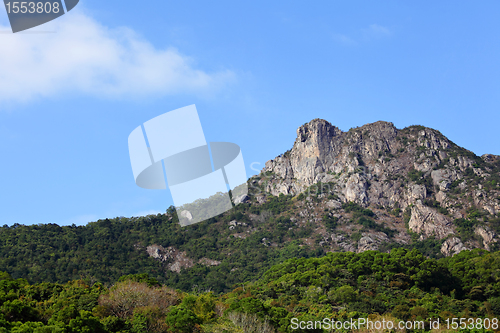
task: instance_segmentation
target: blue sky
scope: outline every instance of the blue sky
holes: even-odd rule
[[[500,154],[500,3],[493,1],[471,3],[450,1],[413,3],[397,1],[361,2],[318,1],[306,4],[302,1],[271,2],[267,1],[150,1],[146,2],[81,0],[72,12],[31,31],[56,31],[52,33],[10,34],[6,12],[0,9],[0,147],[2,184],[0,198],[1,225],[46,223],[81,224],[106,217],[131,216],[164,211],[172,202],[168,190],[146,190],[135,186],[128,154],[127,139],[131,131],[143,122],[168,111],[196,103],[207,141],[233,141],[241,146],[249,176],[256,173],[249,167],[252,163],[260,169],[266,161],[291,148],[299,126],[315,118],[324,118],[343,130],[380,120],[391,121],[399,128],[419,124],[438,129],[456,143],[480,155],[487,153]]]

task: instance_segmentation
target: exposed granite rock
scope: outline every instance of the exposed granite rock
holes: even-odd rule
[[[315,204],[311,200],[311,196],[324,199],[324,208],[342,211],[342,202],[355,202],[364,207],[375,207],[389,211],[398,209],[401,215],[404,211],[408,229],[397,227],[402,222],[395,217],[392,226],[397,229],[399,239],[409,242],[408,231],[417,232],[422,240],[432,236],[442,240],[455,234],[454,219],[467,218],[469,208],[482,210],[493,217],[500,213],[500,185],[491,181],[492,175],[500,175],[500,156],[486,154],[479,158],[469,151],[459,147],[435,130],[421,126],[413,126],[399,130],[392,123],[380,121],[344,132],[323,119],[315,119],[297,129],[297,137],[291,150],[267,162],[258,179],[250,181],[250,188],[257,185],[264,189],[264,193],[259,192],[256,202],[263,204],[268,193],[275,195],[297,195],[304,192],[309,206],[298,209],[298,216],[307,220]],[[340,248],[358,251],[376,247],[377,241],[366,234],[355,249],[349,242],[337,240],[333,242]],[[444,241],[443,248],[446,253],[456,253],[460,247],[455,238],[464,246],[457,235]],[[488,232],[477,229],[476,233],[482,237],[485,249],[494,239]],[[466,243],[472,247],[478,245]]]
[[[447,217],[439,213],[432,208],[422,205],[419,200],[416,205],[411,208],[411,217],[408,225],[411,231],[421,234],[425,237],[434,236],[439,239],[445,238],[448,235],[454,233],[454,228],[451,220]]]
[[[488,227],[479,226],[475,228],[475,233],[483,238],[483,245],[486,250],[490,250],[490,246],[489,245],[493,242],[497,242],[496,235],[497,234],[488,228]]]
[[[358,253],[370,250],[378,250],[381,243],[385,241],[388,241],[388,238],[386,234],[382,233],[378,232],[380,233],[372,233],[364,235],[358,242],[358,246],[357,251]]]
[[[327,207],[328,207],[332,209],[340,209],[342,207],[342,203],[338,201],[332,200],[330,200],[326,202]]]
[[[152,257],[162,262],[169,261],[167,260],[171,259],[171,255],[170,251],[159,245],[153,244],[154,245],[147,246],[146,251],[150,257]]]
[[[180,273],[182,269],[190,268],[194,266],[195,264],[194,260],[188,257],[187,258],[186,252],[181,252],[174,249],[173,262],[172,262],[167,265],[167,269],[177,273]]]
[[[189,211],[185,210],[184,210],[180,212],[180,216],[185,218],[189,220],[190,222],[193,218],[192,215]]]
[[[206,266],[217,266],[221,264],[221,261],[214,260],[206,258],[203,258],[199,260],[199,263]]]
[[[355,173],[348,178],[345,187],[344,195],[347,201],[350,201],[360,203],[365,203],[369,200],[366,191],[367,187],[366,179],[359,174]]]
[[[328,241],[329,239],[327,238],[331,238],[332,242],[339,247],[345,251],[352,252],[356,252],[357,248],[350,241],[350,240],[343,235],[332,234],[324,240]]]
[[[244,227],[248,226],[248,224],[243,222],[239,222],[235,220],[229,222],[229,229],[232,230],[236,228],[238,226],[244,226]]]
[[[194,266],[196,262],[192,259],[187,256],[186,252],[182,252],[171,246],[166,248],[160,245],[154,244],[146,247],[146,251],[150,257],[152,257],[165,264],[165,268],[176,273],[180,273],[182,269],[190,268]],[[202,258],[197,262],[206,266],[217,266],[222,262],[206,258]]]
[[[452,237],[446,240],[445,240],[441,248],[441,253],[446,256],[448,256],[456,254],[464,250],[468,249],[465,247],[460,239],[456,237]]]
[[[234,204],[236,205],[242,203],[248,202],[250,198],[249,197],[247,194],[242,194],[244,195],[239,196],[234,199]]]

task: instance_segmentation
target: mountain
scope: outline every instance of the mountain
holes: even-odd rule
[[[480,248],[497,248],[500,206],[500,157],[489,154],[480,157],[465,149],[458,146],[435,130],[421,126],[413,126],[399,130],[391,123],[379,121],[343,132],[325,120],[315,119],[299,128],[292,149],[268,162],[258,180],[254,179],[251,183],[265,184],[265,191],[275,195],[306,195],[310,200],[311,194],[317,197],[315,205],[304,204],[296,218],[298,223],[308,220],[319,219],[328,208],[328,213],[324,220],[332,219],[336,221],[335,232],[320,229],[315,232],[324,235],[323,243],[335,249],[340,248],[351,251],[363,251],[369,249],[377,249],[385,242],[409,244],[412,234],[418,234],[419,240],[434,239],[443,241],[441,252],[445,255],[451,255],[465,249]],[[374,228],[367,225],[360,228],[342,205],[351,202],[365,208],[369,207],[376,215]],[[363,236],[357,241],[346,241],[345,233],[350,236],[361,231]],[[387,228],[394,231],[385,232],[379,228]],[[362,221],[359,225],[368,224]]]
[[[290,150],[268,162],[262,172],[248,180],[249,195],[238,199],[242,202],[230,211],[204,222],[181,228],[173,206],[163,214],[140,217],[104,219],[81,226],[36,225],[26,226],[17,224],[0,228],[0,270],[8,273],[14,278],[25,278],[32,282],[64,282],[81,278],[113,285],[122,275],[144,273],[171,287],[185,290],[210,289],[216,292],[228,291],[239,283],[256,280],[272,266],[291,258],[321,257],[330,252],[363,252],[369,250],[388,252],[394,248],[417,249],[427,257],[451,256],[466,249],[481,248],[496,252],[500,227],[500,157],[492,155],[477,156],[465,149],[459,147],[435,130],[417,125],[399,130],[392,123],[378,122],[343,132],[324,120],[316,119],[298,128],[295,142]]]

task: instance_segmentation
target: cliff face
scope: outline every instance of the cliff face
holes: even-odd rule
[[[297,129],[297,137],[291,150],[267,162],[257,182],[264,187],[265,191],[274,195],[310,195],[312,190],[331,207],[338,207],[347,202],[354,202],[364,207],[395,212],[395,221],[398,215],[403,215],[407,231],[419,234],[421,240],[431,237],[444,240],[442,251],[447,256],[469,247],[488,247],[498,239],[488,221],[500,216],[500,157],[493,155],[477,156],[465,149],[459,147],[435,130],[421,126],[413,126],[399,130],[391,123],[380,121],[344,132],[325,120],[315,119]],[[474,220],[473,228],[478,240],[461,240],[456,224],[468,219]],[[362,243],[373,249],[373,242],[364,239]]]

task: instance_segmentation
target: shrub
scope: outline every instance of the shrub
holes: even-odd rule
[[[329,214],[325,214],[322,219],[324,224],[328,231],[329,230],[334,230],[337,226],[338,220],[339,220],[338,218],[334,216],[330,216]]]
[[[355,289],[352,286],[348,285],[344,285],[339,288],[333,292],[331,291],[328,293],[332,295],[331,296],[329,295],[332,299],[334,301],[341,304],[345,304],[353,302],[356,300],[357,296]]]
[[[201,324],[201,321],[196,315],[193,311],[183,306],[174,306],[168,314],[167,313],[166,322],[169,327],[168,332],[185,333],[192,333],[197,324]]]
[[[147,283],[141,283],[128,280],[127,281],[119,282],[109,290],[109,293],[101,295],[99,299],[99,305],[117,317],[124,319],[132,317],[135,309],[141,307],[155,306],[165,310],[170,306],[177,304],[179,302],[180,296],[177,292],[167,287],[155,288],[148,287]]]
[[[366,209],[362,207],[358,204],[354,202],[347,202],[342,205],[342,208],[347,212],[353,212],[353,216],[356,217],[363,216],[374,217],[375,213],[369,209]]]
[[[252,333],[256,332],[263,333],[274,333],[275,330],[270,324],[267,320],[260,319],[257,315],[253,314],[241,313],[232,312],[228,314],[228,318],[238,327],[242,329],[244,333]]]
[[[475,234],[474,231],[476,224],[477,226],[477,221],[475,220],[461,218],[459,219],[455,219],[453,223],[457,226],[457,230],[459,234],[461,239],[464,241],[469,240],[475,238]]]
[[[384,232],[385,233],[390,237],[394,236],[395,231],[382,225],[378,224],[372,220],[363,216],[361,216],[358,220],[358,224],[359,224],[368,229],[372,229],[376,231]]]
[[[410,312],[410,308],[405,304],[402,304],[395,306],[392,312],[392,315],[395,317],[399,319],[406,320],[410,317],[409,310]]]

